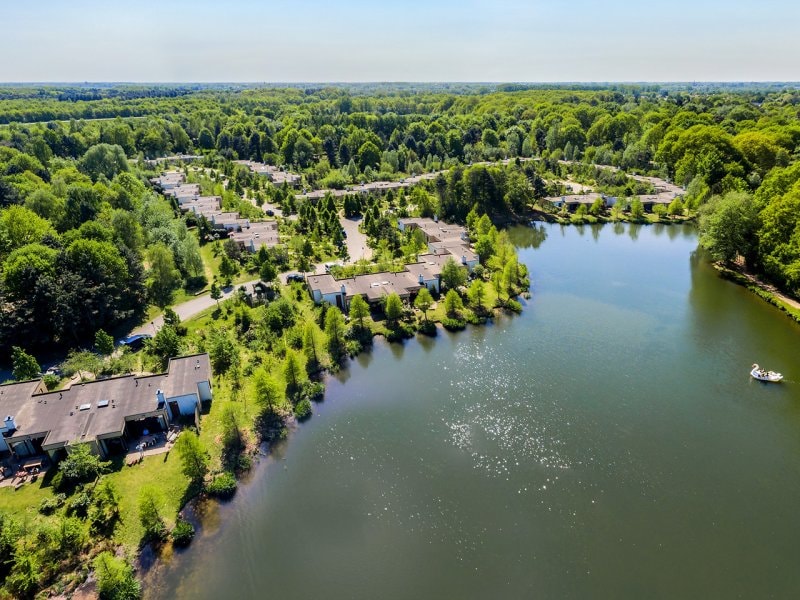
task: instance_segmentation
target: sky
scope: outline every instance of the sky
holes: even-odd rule
[[[341,82],[386,81],[570,82],[643,81],[800,81],[800,36],[796,31],[800,15],[799,0],[371,0],[220,1],[204,0],[0,0],[0,82]]]

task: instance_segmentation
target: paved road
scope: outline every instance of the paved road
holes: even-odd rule
[[[372,250],[367,244],[367,236],[359,230],[359,226],[362,221],[362,217],[352,218],[347,218],[340,214],[340,222],[346,233],[346,243],[348,254],[350,258],[349,262],[354,262],[362,258],[370,259],[372,255]]]
[[[216,300],[212,299],[210,294],[204,294],[181,304],[176,305],[172,307],[178,315],[182,321],[189,319],[203,311],[216,305]],[[131,335],[144,333],[153,335],[156,331],[162,327],[164,322],[163,316],[159,316],[149,323],[143,324],[132,331]],[[254,283],[259,280],[251,281],[231,286],[222,290],[223,294],[220,301],[231,297],[240,286],[250,283]]]

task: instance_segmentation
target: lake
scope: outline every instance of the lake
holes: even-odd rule
[[[380,343],[327,383],[327,395],[308,422],[301,425],[256,469],[232,502],[213,508],[189,551],[175,555],[152,576],[146,591],[150,598],[404,599],[409,598],[787,598],[800,596],[800,366],[797,359],[800,327],[743,288],[722,280],[699,252],[693,227],[620,225],[516,228],[510,233],[531,273],[533,296],[520,316],[501,317],[488,326],[396,344]],[[752,362],[787,374],[783,384],[759,384],[748,377]]]

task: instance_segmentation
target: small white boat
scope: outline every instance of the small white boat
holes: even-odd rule
[[[751,377],[758,380],[768,382],[780,382],[783,378],[783,374],[772,371],[768,371],[760,368],[758,364],[753,364],[752,369],[750,373]]]

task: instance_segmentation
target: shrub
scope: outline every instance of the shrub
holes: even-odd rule
[[[92,501],[91,493],[87,491],[80,491],[71,498],[67,505],[67,513],[73,515],[81,517],[85,517],[87,514]]]
[[[43,377],[43,381],[48,390],[48,391],[52,391],[59,385],[60,379],[57,375],[48,374]]]
[[[46,498],[42,500],[39,506],[39,512],[44,515],[49,515],[53,513],[65,503],[66,499],[66,494],[60,493],[50,498]]]
[[[402,323],[398,323],[396,327],[389,329],[386,334],[386,339],[391,342],[399,341],[410,338],[414,335],[415,329],[413,325]]]
[[[250,470],[252,467],[252,459],[250,455],[245,453],[243,453],[238,456],[236,463],[236,467],[237,471],[241,472]]]
[[[473,312],[471,313],[467,313],[464,318],[467,323],[474,325],[483,325],[488,321],[487,316],[483,315],[479,315]]]
[[[97,556],[93,562],[97,579],[97,587],[98,595],[101,600],[136,600],[141,597],[141,586],[135,578],[132,567],[123,558],[115,558],[109,551],[104,551]]]
[[[419,324],[418,331],[419,333],[433,337],[437,336],[437,328],[435,323],[431,321],[424,321]]]
[[[522,313],[522,307],[521,303],[513,299],[509,299],[505,304],[505,308],[510,311],[516,313]]]
[[[59,491],[63,490],[67,487],[65,484],[63,473],[59,471],[51,478],[51,484],[54,490]]]
[[[235,476],[231,473],[227,472],[223,472],[215,477],[212,482],[208,485],[207,490],[210,495],[222,499],[230,499],[236,493],[237,483]]]
[[[294,413],[297,419],[302,421],[310,417],[312,413],[312,406],[310,400],[306,398],[304,398],[295,406]]]
[[[180,547],[185,547],[190,544],[195,534],[195,529],[192,524],[184,519],[179,517],[174,528],[171,533],[171,535],[174,545]]]
[[[301,398],[315,401],[319,401],[323,398],[325,390],[324,384],[320,382],[310,381],[305,381],[302,385],[300,394]]]
[[[449,318],[445,318],[442,322],[443,327],[451,331],[457,331],[465,329],[466,325],[465,321],[461,319]]]

